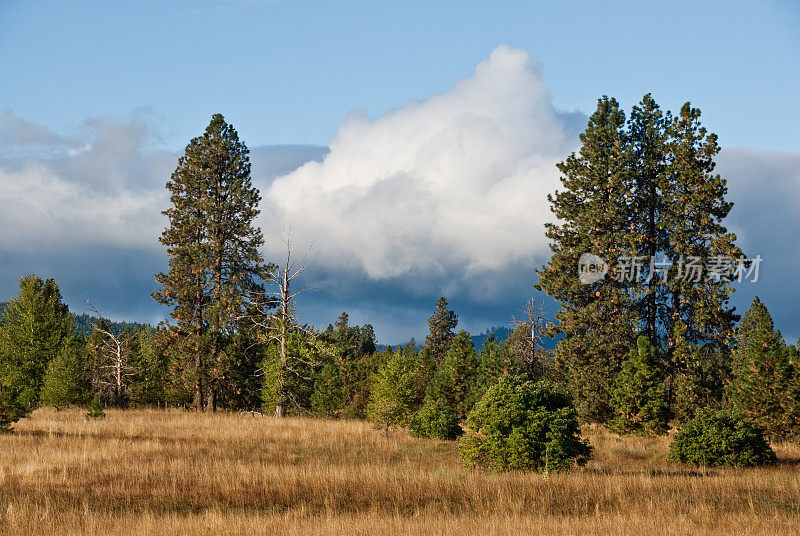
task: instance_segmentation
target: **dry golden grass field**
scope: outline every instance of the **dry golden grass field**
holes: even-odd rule
[[[42,409],[17,424],[15,434],[0,435],[0,534],[7,536],[42,534],[89,534],[214,535],[233,534],[338,535],[349,534],[556,535],[619,534],[624,535],[755,534],[800,534],[800,447],[777,446],[780,464],[767,469],[731,470],[685,468],[666,461],[668,439],[619,438],[602,430],[586,430],[595,450],[595,458],[586,468],[559,475],[470,473],[461,468],[454,443],[414,439],[399,431],[387,436],[363,422],[262,417],[239,414],[200,414],[178,411],[110,411],[104,421],[86,422],[80,410],[60,411]]]

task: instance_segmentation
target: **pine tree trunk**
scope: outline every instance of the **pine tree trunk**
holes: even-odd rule
[[[216,412],[216,393],[217,383],[219,375],[218,371],[219,361],[221,328],[222,322],[221,314],[218,309],[214,317],[214,322],[212,328],[212,340],[213,342],[210,354],[210,362],[216,365],[209,372],[209,390],[206,411]],[[222,250],[224,247],[224,240],[222,245],[217,246],[216,258],[216,262],[214,266],[214,287],[213,296],[214,302],[218,307],[221,302],[222,294]],[[219,190],[219,183],[216,188]]]
[[[194,315],[195,329],[195,375],[196,373],[194,392],[194,406],[196,411],[202,411],[203,407],[203,390],[202,367],[202,351],[200,347],[200,343],[202,332],[202,314],[201,310],[202,296],[202,291],[198,290],[196,294],[196,311]]]
[[[651,273],[648,285],[647,316],[647,326],[648,336],[653,345],[658,346],[657,333],[657,298],[656,294],[657,284],[654,274]],[[655,219],[656,190],[655,183],[655,177],[650,177],[649,183],[650,189],[648,232],[649,236],[649,255],[652,269],[655,257],[657,253],[657,233]]]
[[[209,390],[207,399],[206,410],[210,412],[215,412],[217,407],[216,400],[216,395],[215,388],[212,386]]]
[[[196,411],[201,411],[203,407],[202,386],[202,382],[200,377],[198,373],[195,381],[193,405]]]
[[[676,289],[673,293],[672,298],[672,306],[670,328],[668,335],[667,354],[664,377],[665,393],[668,407],[672,408],[674,404],[674,379],[676,370],[675,357],[675,353],[678,343],[677,336],[675,332],[675,328],[681,320],[681,315],[680,306],[681,296],[680,289]]]
[[[196,373],[194,389],[194,399],[193,404],[196,411],[202,411],[203,407],[203,387],[201,373],[201,357],[200,350],[196,348],[195,359]]]

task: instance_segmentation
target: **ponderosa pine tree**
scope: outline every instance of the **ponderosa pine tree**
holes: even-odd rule
[[[662,365],[669,406],[687,414],[718,396],[719,377],[712,372],[726,362],[729,339],[736,316],[728,304],[732,273],[723,263],[742,256],[722,222],[733,205],[725,200],[727,189],[724,179],[713,173],[718,139],[700,126],[700,111],[686,103],[676,117],[662,112],[649,93],[633,110],[625,132],[617,102],[604,96],[581,138],[581,150],[559,165],[564,189],[550,198],[553,211],[561,223],[548,225],[547,234],[554,254],[548,266],[540,272],[539,286],[562,303],[555,332],[565,336],[556,349],[559,365],[565,368],[583,418],[600,421],[608,417],[605,379],[611,380],[638,331],[644,333],[663,356]],[[576,269],[580,254],[594,253],[609,263],[609,276],[593,284],[582,285]]]
[[[267,270],[258,250],[264,241],[260,229],[253,224],[258,213],[259,193],[251,183],[249,152],[233,127],[226,122],[221,114],[215,114],[203,135],[190,141],[167,185],[173,206],[164,212],[170,222],[160,238],[169,255],[169,271],[155,276],[162,287],[153,294],[156,300],[173,308],[171,315],[176,323],[168,327],[175,341],[171,346],[182,366],[184,375],[192,381],[195,407],[213,410],[216,406],[216,396],[220,383],[226,380],[221,362],[236,358],[225,353],[225,340],[241,317],[251,291],[258,287],[261,275]]]
[[[436,309],[428,321],[429,329],[429,334],[426,338],[425,347],[427,353],[430,359],[438,365],[441,363],[455,335],[454,330],[458,323],[458,318],[455,312],[448,309],[448,304],[446,298],[440,297],[437,303]]]
[[[35,409],[39,403],[41,389],[48,364],[62,349],[66,341],[73,333],[73,322],[66,305],[62,303],[58,286],[52,278],[45,281],[34,275],[27,275],[19,281],[20,293],[6,304],[0,329],[0,430],[6,430],[15,422]]]
[[[637,254],[645,259],[641,266],[642,281],[631,281],[634,298],[638,300],[639,315],[643,320],[643,334],[658,348],[662,347],[663,306],[666,281],[655,265],[650,263],[651,259],[663,258],[668,248],[669,238],[662,220],[668,209],[664,193],[667,188],[667,174],[668,156],[666,148],[668,141],[668,129],[672,122],[671,112],[663,112],[650,94],[646,94],[638,105],[633,107],[628,124],[628,137],[634,186],[631,204]]]
[[[738,257],[742,252],[734,245],[735,235],[727,232],[722,222],[733,206],[724,199],[727,192],[725,180],[713,173],[715,166],[714,158],[719,152],[716,134],[709,134],[700,123],[700,111],[687,102],[675,118],[671,112],[663,113],[649,93],[633,109],[628,126],[628,141],[632,156],[631,167],[635,185],[631,202],[638,254],[643,258],[640,285],[632,287],[637,295],[644,334],[658,347],[668,351],[667,372],[671,375],[676,364],[688,360],[673,358],[682,340],[689,344],[688,352],[710,343],[715,349],[724,346],[736,317],[727,305],[730,277],[708,277],[707,265],[716,259]],[[704,272],[691,272],[687,265],[696,258]],[[668,262],[659,266],[650,264],[651,260]]]
[[[729,305],[729,297],[733,290],[730,285],[732,272],[714,278],[707,268],[716,259],[739,259],[743,253],[735,244],[736,236],[728,232],[722,222],[734,205],[724,199],[727,192],[726,181],[719,175],[713,173],[715,166],[714,158],[720,150],[715,133],[709,134],[700,123],[700,111],[686,102],[668,127],[669,137],[666,146],[669,163],[665,170],[666,180],[663,187],[660,220],[667,240],[666,254],[672,261],[667,284],[667,295],[663,304],[666,319],[663,332],[667,334],[665,376],[668,398],[672,405],[674,398],[674,381],[676,376],[686,371],[692,359],[698,357],[696,350],[701,347],[708,347],[715,351],[726,351],[733,331],[733,326],[738,317]],[[700,277],[695,276],[687,266],[696,258],[704,269]]]
[[[796,349],[785,344],[780,333],[775,331],[772,318],[764,304],[756,296],[735,332],[736,346],[732,353],[731,381],[728,387],[728,395],[733,407],[753,420],[774,440],[782,440],[800,434],[800,376],[793,362],[796,357]]]
[[[570,389],[582,419],[604,423],[611,415],[610,394],[614,378],[635,337],[634,329],[639,319],[635,303],[628,288],[630,284],[619,277],[613,266],[619,257],[636,255],[636,233],[632,226],[631,198],[634,178],[631,172],[631,156],[625,131],[625,116],[615,99],[603,96],[599,101],[597,109],[590,118],[586,130],[580,136],[582,147],[557,166],[561,173],[562,189],[548,196],[552,211],[560,223],[547,223],[546,232],[553,254],[548,266],[538,271],[539,279],[537,287],[555,298],[562,305],[550,335],[564,335],[557,347],[556,356],[567,372]],[[577,272],[580,256],[587,253],[596,255],[613,265],[607,276],[589,284],[582,283]]]

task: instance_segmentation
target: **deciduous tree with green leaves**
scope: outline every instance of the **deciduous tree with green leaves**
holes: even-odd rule
[[[377,427],[408,426],[412,417],[422,402],[428,377],[428,373],[419,355],[413,347],[407,347],[393,353],[387,362],[380,368],[375,377],[367,410],[368,419]]]

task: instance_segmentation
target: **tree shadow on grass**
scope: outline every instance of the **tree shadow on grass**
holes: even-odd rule
[[[647,476],[653,478],[673,478],[677,477],[698,478],[715,476],[716,472],[711,468],[689,468],[677,465],[673,468],[653,468],[631,469],[609,468],[586,468],[581,471],[599,476]]]
[[[155,441],[173,445],[182,444],[197,444],[197,437],[187,436],[176,436],[143,434],[120,434],[116,432],[109,432],[107,433],[98,431],[84,432],[72,432],[56,430],[51,431],[47,430],[14,430],[13,436],[41,439],[54,438],[66,439],[71,438],[109,440],[113,439],[118,440],[123,440],[135,442],[142,441]]]

